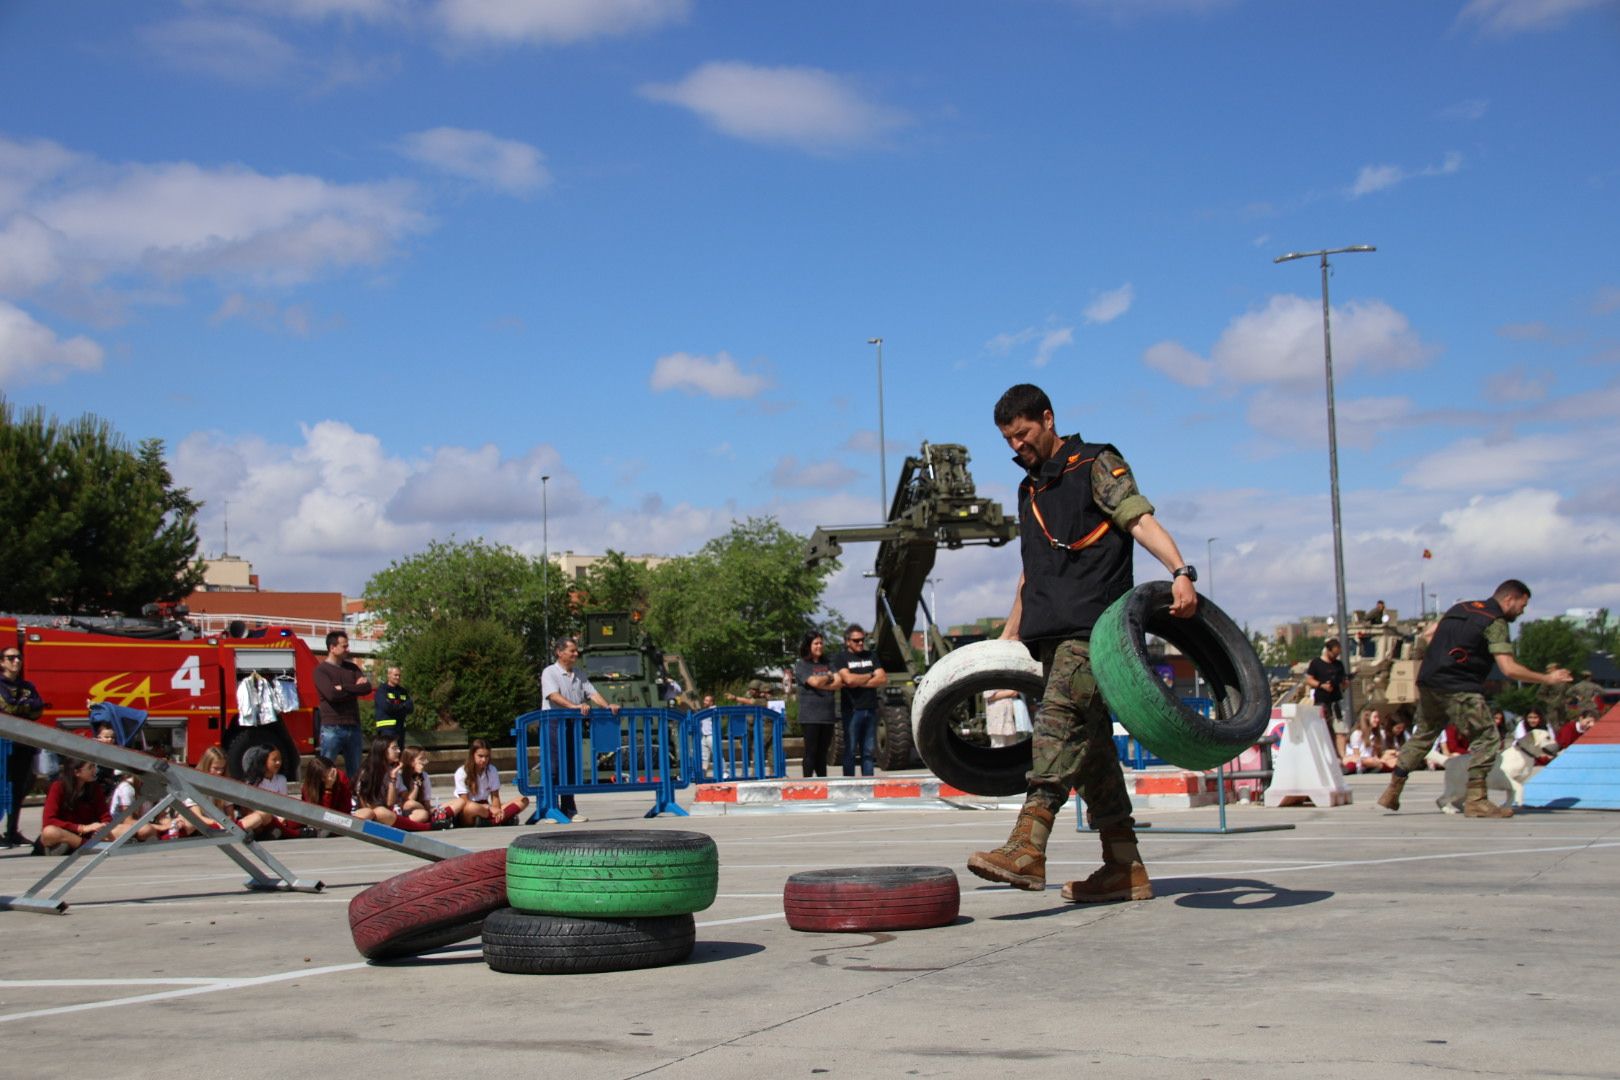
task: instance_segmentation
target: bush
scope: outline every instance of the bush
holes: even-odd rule
[[[537,677],[526,659],[523,640],[502,625],[489,619],[462,619],[430,624],[397,648],[394,655],[402,669],[403,679],[417,697],[418,716],[436,717],[440,725],[455,723],[471,738],[507,740],[513,719],[536,706],[539,697]]]

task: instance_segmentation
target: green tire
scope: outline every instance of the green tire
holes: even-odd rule
[[[1121,724],[1149,751],[1171,764],[1188,769],[1206,770],[1227,763],[1261,737],[1270,721],[1271,703],[1269,687],[1259,660],[1241,628],[1209,599],[1201,596],[1195,616],[1185,619],[1170,616],[1171,585],[1162,581],[1142,584],[1115,601],[1102,615],[1092,630],[1090,656],[1094,675],[1105,700]],[[1174,645],[1191,661],[1210,690],[1214,706],[1209,716],[1186,705],[1158,679],[1146,647],[1146,636],[1151,633]]]
[[[599,830],[558,835],[529,834],[516,839],[507,851],[507,898],[512,908],[533,914],[585,917],[644,918],[695,913],[712,906],[718,886],[718,857],[714,841],[705,834],[681,831]]]

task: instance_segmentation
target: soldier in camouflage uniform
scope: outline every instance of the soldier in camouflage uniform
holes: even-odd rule
[[[995,405],[995,422],[1027,474],[1019,489],[1022,574],[1002,639],[1024,641],[1042,663],[1047,683],[1034,725],[1026,801],[1007,843],[992,851],[975,853],[967,863],[971,873],[1031,891],[1045,887],[1045,850],[1054,818],[1072,789],[1078,791],[1102,840],[1103,865],[1086,879],[1065,884],[1062,898],[1076,902],[1150,899],[1153,891],[1137,846],[1131,804],[1112,736],[1111,720],[1091,670],[1088,639],[1094,623],[1109,604],[1132,588],[1133,541],[1139,543],[1173,574],[1171,614],[1188,618],[1196,612],[1195,571],[1183,563],[1175,542],[1154,517],[1152,504],[1138,492],[1128,465],[1114,447],[1056,434],[1050,400],[1040,388],[1024,383],[1010,388]]]
[[[1515,659],[1508,625],[1522,615],[1532,594],[1528,586],[1514,578],[1501,583],[1488,600],[1463,602],[1453,606],[1430,631],[1429,645],[1417,678],[1419,699],[1415,734],[1402,747],[1388,787],[1377,803],[1390,811],[1399,810],[1399,797],[1410,771],[1422,767],[1425,757],[1447,724],[1455,724],[1463,738],[1469,740],[1471,753],[1464,816],[1481,818],[1509,818],[1514,810],[1488,801],[1487,776],[1498,759],[1502,739],[1484,697],[1485,682],[1494,665],[1509,679],[1552,687],[1571,682],[1570,672],[1557,667],[1544,674],[1529,669]]]

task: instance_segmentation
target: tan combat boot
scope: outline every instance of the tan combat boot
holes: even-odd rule
[[[973,853],[968,862],[968,869],[977,876],[994,882],[1005,883],[1021,889],[1039,891],[1045,887],[1045,849],[1055,816],[1054,812],[1038,803],[1027,802],[1021,811],[1007,842],[993,851]]]
[[[1515,811],[1509,806],[1500,806],[1491,802],[1488,798],[1487,787],[1484,781],[1470,780],[1467,785],[1466,798],[1463,809],[1464,816],[1474,818],[1511,818]]]
[[[1104,863],[1083,881],[1068,882],[1060,893],[1064,900],[1077,903],[1148,900],[1154,896],[1146,868],[1142,863],[1133,826],[1117,825],[1100,829],[1099,834],[1102,842]]]
[[[1378,805],[1390,811],[1398,811],[1400,806],[1400,795],[1408,777],[1400,775],[1392,775],[1388,786],[1376,801]]]

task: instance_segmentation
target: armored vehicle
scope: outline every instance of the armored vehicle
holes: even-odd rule
[[[1400,620],[1392,610],[1376,621],[1369,618],[1367,611],[1353,611],[1349,627],[1350,654],[1346,665],[1350,673],[1352,700],[1358,713],[1374,708],[1384,716],[1399,715],[1411,722],[1415,719],[1417,697],[1416,676],[1424,654],[1426,620]],[[1309,701],[1310,690],[1304,679],[1307,661],[1294,665],[1291,675],[1273,687],[1273,702]]]
[[[910,707],[916,680],[921,673],[913,658],[910,642],[919,606],[924,614],[927,635],[936,656],[950,650],[923,598],[924,585],[935,564],[938,548],[958,549],[966,545],[1002,546],[1017,537],[1017,521],[1007,518],[1000,503],[979,496],[967,466],[971,456],[963,445],[923,443],[919,454],[905,459],[885,524],[817,527],[808,544],[804,558],[808,566],[841,554],[844,543],[878,542],[873,575],[877,582],[870,645],[889,678],[879,697],[876,761],[882,769],[902,769],[920,763],[913,748]]]
[[[584,614],[584,632],[581,639],[581,663],[587,676],[605,699],[611,703],[633,708],[686,707],[694,700],[695,687],[681,657],[663,654],[645,631],[638,612],[617,611]]]

